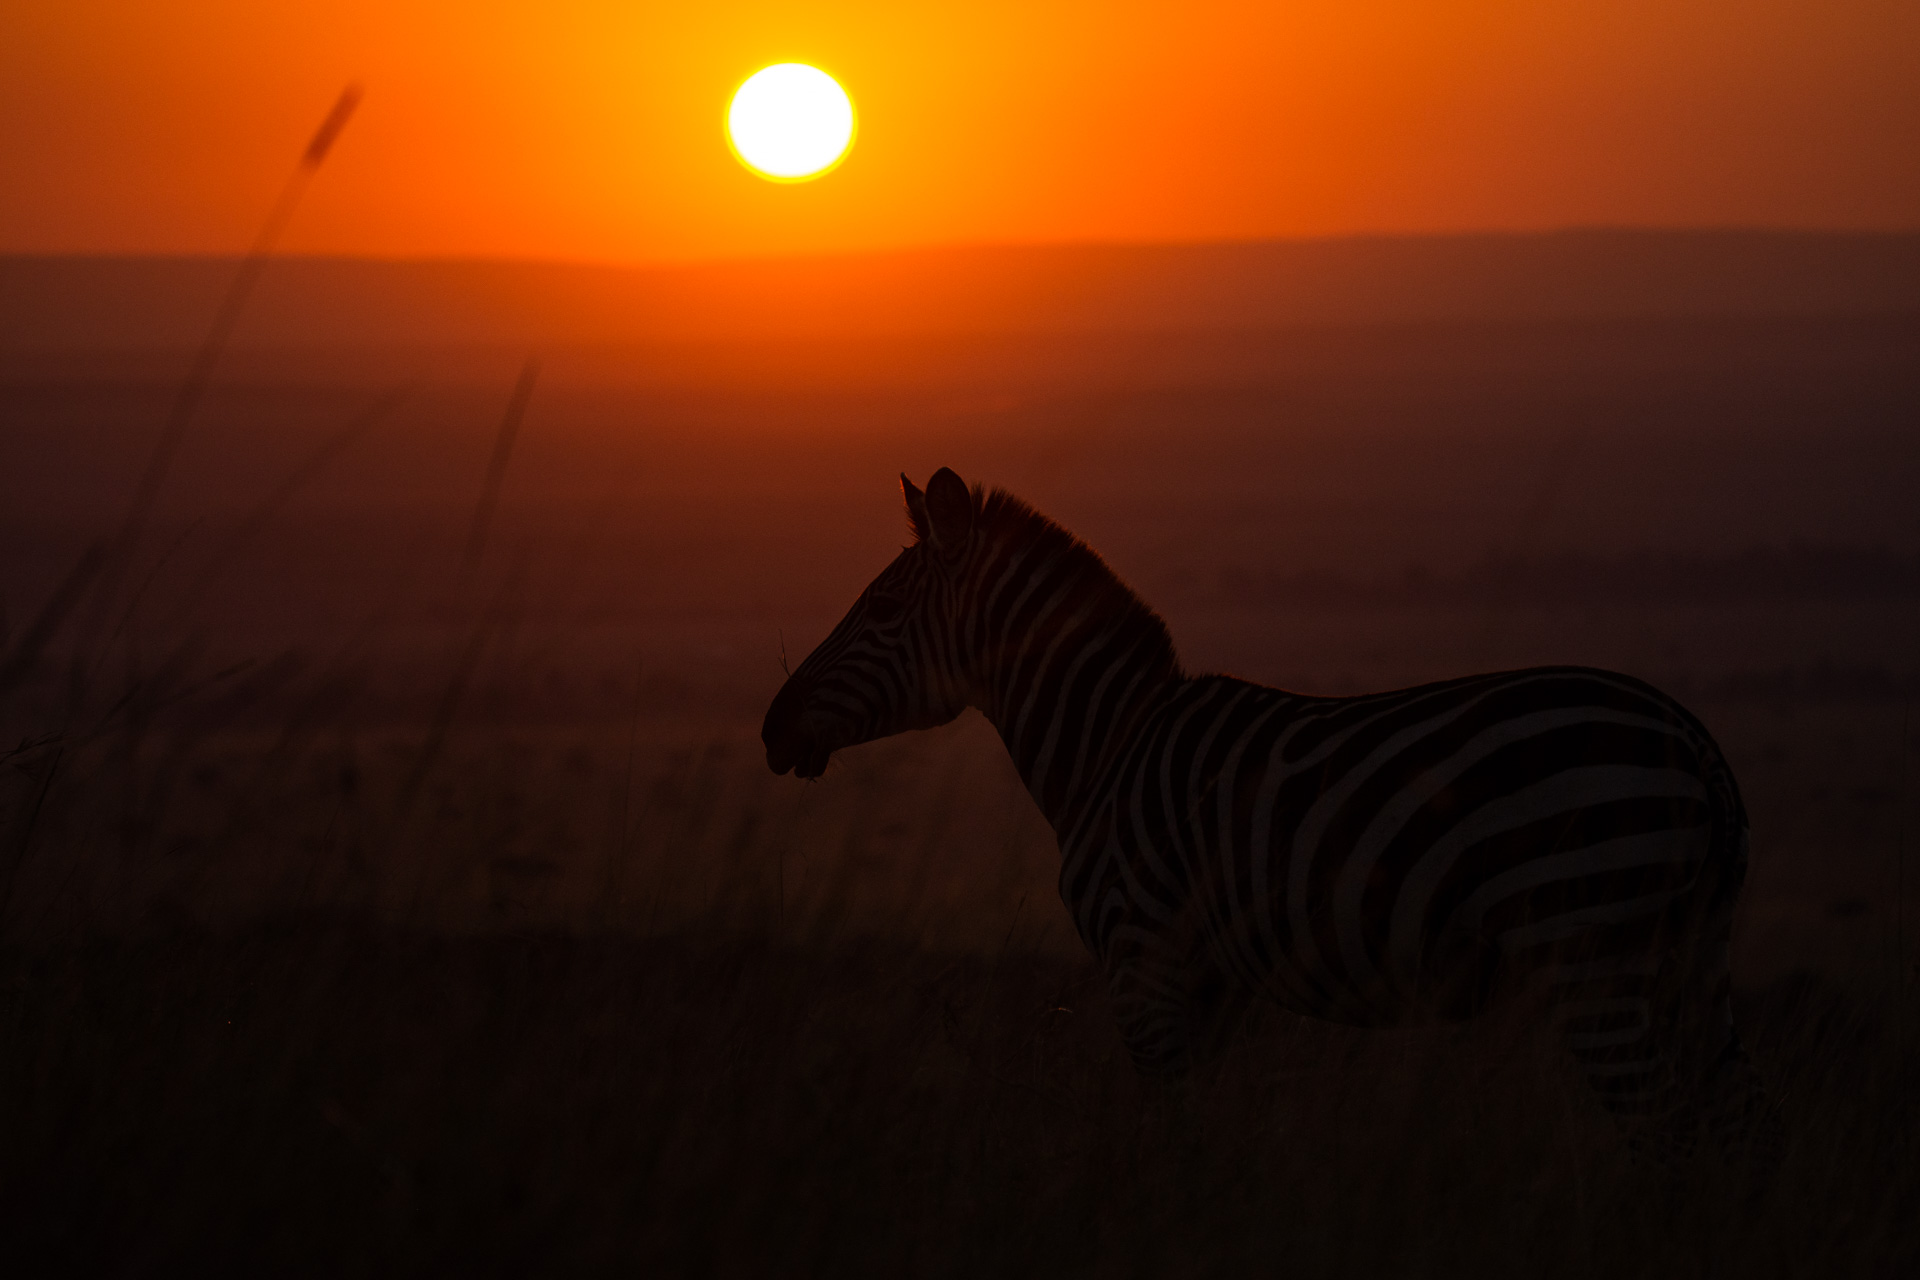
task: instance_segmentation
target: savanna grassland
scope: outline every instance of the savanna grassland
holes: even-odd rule
[[[207,1264],[284,1271],[1088,1274],[1902,1275],[1920,1263],[1914,883],[1920,876],[1920,447],[1920,326],[1890,319],[1369,328],[874,349],[861,359],[909,377],[808,376],[798,355],[550,351],[485,523],[475,517],[522,352],[235,352],[194,424],[133,558],[87,553],[117,529],[179,375],[167,352],[7,359],[0,391],[0,1207],[9,1252],[47,1270],[138,1275]],[[1087,538],[1166,615],[1189,664],[1312,691],[1350,692],[1529,662],[1595,662],[1677,692],[1722,740],[1747,793],[1755,850],[1735,943],[1736,1006],[1789,1135],[1784,1166],[1763,1186],[1707,1157],[1681,1177],[1638,1170],[1553,1045],[1516,1023],[1373,1034],[1258,1014],[1178,1106],[1136,1080],[1055,892],[1052,840],[981,718],[845,752],[817,784],[766,773],[757,720],[782,677],[905,538],[895,475],[946,466],[1019,492]]]

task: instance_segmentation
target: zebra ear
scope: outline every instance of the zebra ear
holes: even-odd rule
[[[917,542],[931,541],[931,527],[926,496],[903,472],[900,478],[910,526]]]
[[[943,467],[930,478],[924,503],[931,530],[930,542],[944,555],[956,555],[965,547],[971,536],[974,518],[974,503],[965,483],[952,469]]]

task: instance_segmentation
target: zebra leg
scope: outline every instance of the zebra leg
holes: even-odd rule
[[[1760,1076],[1747,1055],[1734,1025],[1731,1001],[1730,946],[1734,905],[1747,862],[1747,832],[1736,825],[1728,834],[1726,858],[1709,869],[1714,875],[1674,983],[1679,1054],[1677,1060],[1680,1087],[1686,1089],[1714,1143],[1726,1159],[1766,1172],[1778,1162],[1782,1144],[1778,1118]]]
[[[1654,974],[1628,973],[1566,984],[1556,992],[1557,1021],[1574,1058],[1601,1103],[1621,1127],[1636,1163],[1675,1167],[1692,1156],[1700,1120],[1689,1091],[1679,1087],[1677,1031],[1672,1000],[1662,999],[1662,985]]]
[[[1708,937],[1704,962],[1686,985],[1693,1017],[1685,1045],[1690,1051],[1681,1061],[1687,1084],[1714,1144],[1727,1160],[1768,1172],[1779,1160],[1782,1144],[1779,1121],[1762,1080],[1745,1051],[1732,1018],[1727,930]]]
[[[1709,1133],[1725,1158],[1768,1174],[1777,1164],[1784,1148],[1779,1117],[1760,1077],[1746,1053],[1733,1022],[1729,955],[1734,911],[1750,858],[1750,835],[1732,776],[1716,749],[1710,774],[1719,805],[1708,891],[1693,953],[1700,961],[1690,975],[1692,991],[1699,997],[1699,1068],[1694,1077],[1695,1093]]]
[[[1105,964],[1108,996],[1124,1043],[1137,1069],[1143,1076],[1171,1083],[1187,1076],[1197,1058],[1199,1022],[1192,995],[1195,985],[1185,957],[1155,938],[1118,939]]]
[[[1714,1060],[1701,1085],[1706,1124],[1717,1147],[1729,1162],[1745,1164],[1765,1174],[1778,1165],[1784,1144],[1780,1121],[1760,1076],[1747,1055],[1736,1032],[1731,1032],[1720,1055]]]
[[[1621,1124],[1638,1161],[1674,1167],[1692,1157],[1703,1126],[1726,1158],[1764,1168],[1776,1161],[1780,1144],[1777,1123],[1760,1078],[1747,1057],[1733,1025],[1727,960],[1730,911],[1709,910],[1703,927],[1688,928],[1680,935],[1689,941],[1641,964],[1626,963],[1620,967],[1640,970],[1564,985],[1556,994],[1561,1027],[1574,1056],[1602,1102]]]
[[[1782,1144],[1778,1121],[1762,1081],[1744,1049],[1732,1019],[1730,979],[1726,963],[1725,936],[1709,940],[1694,964],[1678,971],[1664,1000],[1656,996],[1654,1006],[1672,1068],[1666,1086],[1672,1097],[1656,1112],[1671,1126],[1682,1115],[1688,1128],[1686,1147],[1690,1153],[1693,1133],[1703,1126],[1723,1158],[1768,1173],[1777,1162]]]

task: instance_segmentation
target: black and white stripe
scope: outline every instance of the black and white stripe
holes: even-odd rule
[[[1711,736],[1675,701],[1631,677],[1585,668],[1546,668],[1485,675],[1357,698],[1310,697],[1181,669],[1165,626],[1085,545],[1005,493],[980,494],[943,469],[923,493],[905,483],[916,541],[881,574],[775,698],[763,731],[771,767],[817,777],[833,750],[981,709],[1000,732],[1019,772],[1060,839],[1062,895],[1082,938],[1102,964],[1125,1043],[1144,1073],[1180,1075],[1240,998],[1259,995],[1306,1015],[1377,1028],[1473,1016],[1499,997],[1530,990],[1541,996],[1598,1095],[1642,1143],[1680,1150],[1702,1122],[1733,1151],[1764,1139],[1764,1095],[1731,1023],[1727,959],[1732,910],[1746,867],[1746,819],[1735,782]]]

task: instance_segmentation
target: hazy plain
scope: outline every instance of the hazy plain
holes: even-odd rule
[[[1920,1034],[1909,912],[1920,672],[1920,324],[1901,315],[1531,320],[547,348],[477,557],[474,513],[524,347],[237,348],[195,422],[114,600],[61,587],[122,518],[184,364],[175,350],[8,351],[0,361],[0,638],[1,1004],[0,1199],[17,1235],[119,1270],[205,1257],[371,1271],[457,1256],[496,1270],[653,1263],[687,1270],[1222,1271],[1285,1257],[1319,1272],[1704,1270],[1898,1272],[1918,1258],[1913,1042]],[[815,785],[768,775],[755,736],[765,701],[905,538],[896,478],[944,466],[1020,493],[1085,537],[1168,618],[1189,667],[1338,693],[1544,661],[1627,669],[1681,694],[1728,749],[1754,816],[1754,863],[1737,930],[1737,993],[1793,1135],[1779,1183],[1755,1194],[1712,1165],[1675,1184],[1629,1169],[1606,1123],[1543,1044],[1511,1027],[1363,1036],[1268,1015],[1251,1024],[1195,1112],[1173,1119],[1134,1081],[1054,890],[1052,841],[981,719],[846,752]]]

